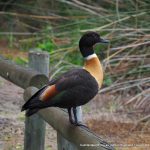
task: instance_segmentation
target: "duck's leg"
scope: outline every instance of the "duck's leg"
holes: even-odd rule
[[[79,122],[78,121],[77,115],[77,111],[76,107],[73,107],[73,111],[75,122],[75,123],[77,126]]]
[[[82,122],[79,122],[77,116],[77,111],[76,107],[73,107],[73,111],[75,122],[74,120],[74,125],[78,126],[82,126],[88,128],[86,125],[82,124]]]
[[[75,124],[74,123],[71,112],[71,108],[68,108],[69,120],[71,124]]]

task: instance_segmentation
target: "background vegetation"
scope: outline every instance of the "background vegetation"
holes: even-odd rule
[[[72,67],[82,66],[83,62],[82,58],[78,50],[78,40],[83,33],[89,31],[97,31],[103,37],[110,40],[110,45],[99,45],[95,46],[96,53],[98,54],[103,64],[105,74],[105,78],[103,87],[99,92],[113,97],[107,106],[108,110],[116,112],[126,111],[130,113],[138,113],[142,114],[140,121],[149,121],[150,115],[150,55],[150,8],[150,0],[144,0],[84,0],[30,0],[26,1],[20,0],[0,0],[0,38],[1,50],[0,52],[20,65],[26,65],[28,61],[26,54],[30,49],[48,51],[50,54],[50,64],[51,69],[50,76],[52,77]]]

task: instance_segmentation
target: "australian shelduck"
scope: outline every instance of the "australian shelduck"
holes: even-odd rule
[[[102,66],[99,59],[95,53],[94,52],[93,48],[95,44],[100,43],[107,43],[108,41],[101,38],[99,34],[95,32],[88,32],[83,35],[79,41],[79,48],[82,55],[85,61],[83,68],[73,69],[63,74],[57,78],[50,81],[47,85],[42,88],[29,99],[22,107],[22,111],[27,110],[26,112],[26,116],[30,116],[37,112],[41,109],[48,107],[55,107],[66,108],[68,111],[70,123],[76,125],[76,126],[81,125],[78,121],[76,114],[76,107],[79,106],[83,105],[90,101],[98,93],[98,89],[101,87],[103,80],[103,71]],[[74,119],[73,119],[71,111],[73,111],[74,117]]]

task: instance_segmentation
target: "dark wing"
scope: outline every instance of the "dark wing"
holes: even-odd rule
[[[87,88],[88,89],[90,83],[90,87],[94,92],[94,96],[97,91],[98,87],[97,83],[95,80],[86,70],[82,69],[74,69],[64,74],[58,79],[49,83],[50,84],[46,86],[41,89],[34,95],[29,99],[23,107],[23,110],[28,109],[34,109],[38,108],[38,109],[51,106],[60,106],[64,107],[71,106],[69,101],[71,95],[69,94],[73,93],[73,95],[72,96],[76,94],[81,93],[80,89],[84,89],[85,92]],[[64,103],[68,103],[68,104],[69,105],[63,105]],[[93,90],[93,86],[96,89],[94,90]],[[41,101],[40,99],[41,96]],[[88,93],[87,94],[88,96]],[[69,99],[68,98],[69,96]]]
[[[62,79],[57,82],[56,83],[56,89],[57,87],[58,91],[62,91],[62,92],[51,99],[51,104],[52,102],[54,107],[55,106],[65,108],[74,107],[82,105],[86,103],[90,100],[97,94],[98,90],[98,84],[94,77],[93,76],[92,77],[90,73],[83,69],[80,69],[76,70],[72,70],[72,71],[67,73]]]

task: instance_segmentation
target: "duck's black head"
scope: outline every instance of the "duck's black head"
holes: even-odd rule
[[[79,42],[79,45],[80,51],[83,57],[86,57],[90,55],[94,54],[93,46],[98,43],[108,43],[108,41],[101,38],[99,34],[95,32],[88,32],[84,34],[81,38]]]

